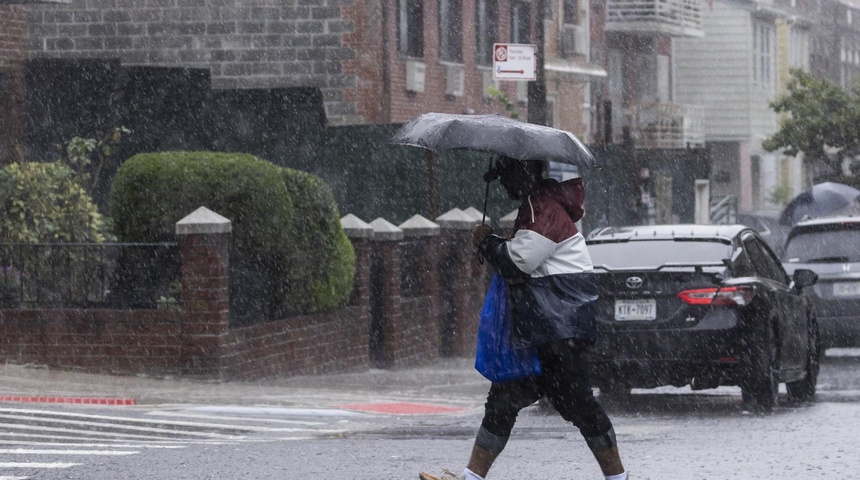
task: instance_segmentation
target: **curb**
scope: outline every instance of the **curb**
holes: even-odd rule
[[[82,404],[93,405],[110,405],[131,406],[135,405],[134,399],[128,398],[110,398],[88,397],[58,397],[36,396],[0,396],[0,402],[42,403]]]

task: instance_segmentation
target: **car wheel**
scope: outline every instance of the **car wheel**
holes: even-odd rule
[[[772,325],[768,325],[755,339],[750,348],[750,353],[746,359],[746,377],[741,386],[744,404],[748,407],[768,413],[772,412],[777,403],[779,379],[779,356],[777,338]]]
[[[807,354],[805,370],[806,370],[806,375],[804,379],[786,384],[787,391],[790,401],[799,403],[814,401],[820,364],[820,346],[817,323],[813,322],[810,329],[809,338],[809,346]]]

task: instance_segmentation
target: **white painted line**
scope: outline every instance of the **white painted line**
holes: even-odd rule
[[[79,437],[67,437],[81,440],[80,436],[87,437],[93,437],[98,440],[104,441],[111,438],[116,438],[128,440],[135,439],[150,441],[164,440],[173,443],[201,443],[206,441],[196,439],[166,438],[162,436],[148,435],[142,435],[129,433],[115,432],[106,432],[54,427],[32,426],[9,423],[0,423],[0,427],[5,427],[13,430],[36,431],[50,432],[69,433],[79,435]],[[17,436],[26,437],[36,437],[39,435],[21,434]],[[226,437],[230,440],[239,440],[245,437]],[[8,432],[0,432],[0,435],[8,435]]]
[[[299,408],[269,407],[250,407],[228,406],[204,406],[200,407],[191,407],[186,409],[190,411],[197,411],[211,413],[226,413],[243,415],[263,415],[286,416],[312,416],[316,417],[339,416],[368,416],[366,413],[337,409]]]
[[[0,462],[0,468],[21,468],[44,469],[56,469],[67,468],[80,465],[80,463],[62,463],[58,462],[50,463],[41,463],[19,462]]]
[[[124,428],[146,430],[148,427],[139,427],[128,424],[151,425],[164,425],[234,430],[269,431],[275,431],[271,428],[229,424],[218,424],[197,422],[165,421],[125,417],[120,417],[50,411],[19,409],[0,409],[0,418],[50,419],[52,421],[60,423],[73,423],[77,420],[62,420],[63,417],[71,419],[104,420],[111,422],[111,425]],[[101,425],[105,423],[94,423],[81,420],[79,424],[90,425]],[[157,429],[156,430],[175,431],[177,430]]]
[[[0,480],[26,480],[30,478],[31,477],[23,476],[0,476]]]
[[[66,444],[65,442],[70,440],[75,441],[83,441],[90,440],[81,436],[63,435],[47,435],[32,433],[6,432],[0,430],[0,444],[10,442],[7,440],[3,440],[2,437],[8,437],[14,439],[24,438],[31,439],[43,439],[47,443],[59,443]],[[201,440],[176,440],[158,437],[147,440],[156,443],[160,443],[165,445],[182,444],[221,445],[234,442],[229,442]],[[118,434],[111,437],[119,437],[113,441],[111,438],[93,438],[92,441],[111,442],[130,442],[143,441],[126,438],[122,438],[126,435]],[[176,448],[172,447],[162,446],[157,448]],[[75,430],[61,429],[75,433]],[[95,445],[90,442],[85,445]]]
[[[326,425],[326,422],[320,422],[278,419],[279,418],[263,418],[244,416],[225,416],[202,414],[168,411],[153,411],[146,414],[156,416],[181,417],[222,420],[231,420],[243,422],[252,421],[256,421],[270,423],[280,423],[294,425],[304,425],[309,426]]]
[[[68,455],[102,455],[109,456],[113,455],[117,456],[138,454],[140,451],[119,451],[97,450],[59,450],[55,449],[49,450],[41,450],[17,448],[15,449],[0,449],[0,454],[25,454],[23,455],[34,454],[38,455],[45,454]]]
[[[0,445],[5,445],[10,446],[14,445],[31,446],[56,447],[78,447],[101,448],[134,449],[182,449],[187,447],[183,445],[163,445],[141,444],[128,444],[84,443],[47,442],[17,441],[12,441],[0,440]],[[75,437],[69,437],[73,439],[79,439]]]
[[[179,430],[166,428],[148,427],[129,425],[121,423],[112,423],[72,420],[68,420],[52,417],[35,417],[28,415],[0,414],[0,418],[15,420],[21,420],[40,421],[79,427],[105,427],[114,429],[153,433],[171,434],[177,436],[181,435],[205,438],[234,439],[240,439],[245,437],[243,435],[223,434],[212,432],[201,432],[189,430]],[[156,421],[148,421],[149,424],[168,424],[180,426],[179,423],[186,423],[182,426],[203,426],[204,424],[195,424],[186,422],[179,422],[160,423]],[[219,428],[238,430],[245,430],[245,427],[231,426],[220,426]],[[99,419],[124,421],[126,419],[111,417],[98,417]],[[91,416],[92,419],[97,416]]]

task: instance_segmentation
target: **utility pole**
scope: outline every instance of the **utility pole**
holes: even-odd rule
[[[541,125],[547,125],[547,95],[546,82],[544,70],[544,34],[545,0],[537,0],[537,14],[535,20],[535,32],[533,36],[535,47],[535,80],[528,83],[528,122]]]

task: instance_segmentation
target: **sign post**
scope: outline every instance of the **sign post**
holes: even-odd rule
[[[501,80],[526,81],[534,81],[536,78],[536,67],[535,54],[536,46],[532,44],[494,44],[493,49],[493,73],[494,79]]]

